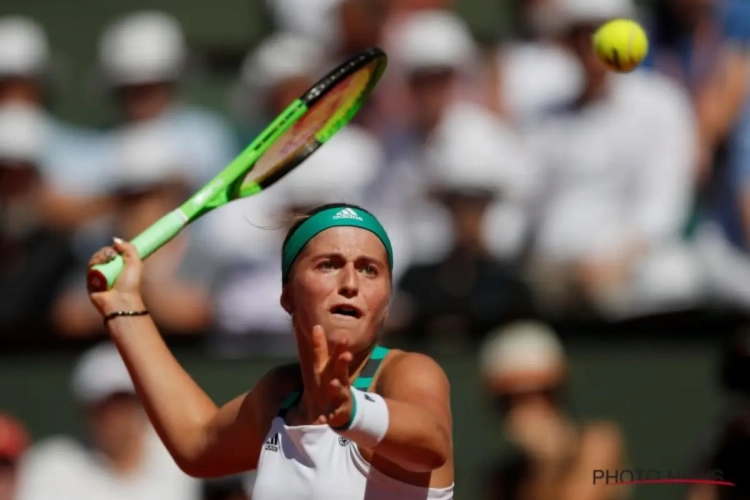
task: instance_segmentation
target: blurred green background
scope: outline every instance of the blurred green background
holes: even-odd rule
[[[692,465],[707,436],[708,429],[721,408],[721,399],[716,390],[716,363],[718,354],[713,344],[705,341],[694,341],[677,345],[673,342],[602,340],[571,341],[567,346],[571,364],[570,409],[577,417],[585,419],[614,419],[621,425],[627,441],[629,465],[633,468],[684,469]],[[67,352],[6,355],[0,359],[0,399],[2,406],[27,422],[35,438],[63,432],[81,432],[71,400],[69,375],[78,353]],[[475,357],[469,351],[431,352],[446,370],[452,385],[457,482],[456,500],[479,499],[479,479],[484,468],[505,449],[500,425],[490,409],[480,382]],[[218,403],[223,403],[252,386],[262,374],[281,359],[218,360],[208,356],[202,346],[176,347],[175,352],[185,367]],[[650,485],[635,487],[633,498],[648,500],[679,498],[683,491],[680,485]]]

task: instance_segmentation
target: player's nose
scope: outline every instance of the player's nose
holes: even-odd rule
[[[359,276],[355,268],[354,264],[350,262],[343,267],[341,273],[339,273],[340,280],[338,293],[347,298],[352,298],[358,294],[359,286],[358,280]]]

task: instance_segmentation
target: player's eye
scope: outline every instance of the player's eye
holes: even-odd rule
[[[370,276],[374,276],[377,275],[377,270],[375,266],[368,264],[361,267],[360,270],[363,274]]]
[[[319,269],[324,270],[333,270],[335,267],[332,261],[330,260],[323,260],[318,266]]]

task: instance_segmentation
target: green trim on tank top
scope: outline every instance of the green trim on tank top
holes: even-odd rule
[[[373,379],[383,360],[389,351],[389,349],[378,345],[374,349],[359,376],[354,382],[352,386],[360,390],[367,390],[372,383]],[[298,403],[302,395],[301,391],[297,390],[289,394],[285,399],[281,406],[279,413],[283,416],[295,405]]]

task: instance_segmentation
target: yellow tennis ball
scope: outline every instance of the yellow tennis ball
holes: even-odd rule
[[[641,63],[648,53],[648,39],[644,30],[637,22],[626,19],[618,19],[607,22],[598,29],[593,38],[593,43],[595,51],[600,60],[611,70],[619,72],[628,72],[633,70]]]

